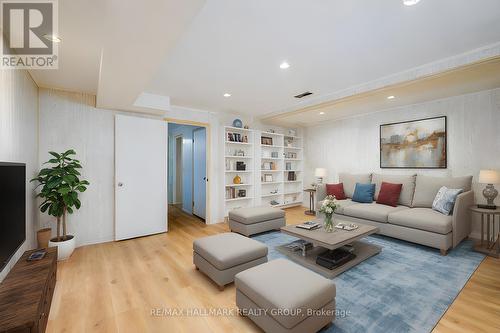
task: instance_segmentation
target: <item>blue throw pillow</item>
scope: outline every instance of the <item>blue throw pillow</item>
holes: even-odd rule
[[[464,191],[461,189],[450,189],[443,185],[438,192],[433,202],[432,209],[446,215],[450,215],[453,210],[456,199],[459,194]]]
[[[353,201],[361,203],[372,203],[373,201],[375,190],[375,184],[366,184],[356,183],[355,190],[353,195],[352,200]]]

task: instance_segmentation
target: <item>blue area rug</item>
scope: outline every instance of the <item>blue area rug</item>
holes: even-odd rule
[[[453,301],[485,256],[472,250],[472,241],[464,241],[446,256],[441,256],[438,250],[378,235],[366,237],[364,240],[382,247],[382,252],[334,278],[337,290],[336,300],[337,308],[337,317],[333,325],[323,332],[333,333],[372,332],[380,333],[397,332],[430,332]],[[287,258],[277,251],[274,247],[296,240],[296,238],[277,232],[272,232],[252,237],[268,245],[269,250],[268,259]]]

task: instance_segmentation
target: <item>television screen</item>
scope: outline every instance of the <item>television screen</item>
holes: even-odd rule
[[[26,229],[26,169],[25,164],[11,163],[4,163],[0,162],[0,270],[3,269],[12,256],[23,243],[25,241]]]

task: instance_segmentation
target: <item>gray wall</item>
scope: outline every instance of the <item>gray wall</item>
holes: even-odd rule
[[[26,206],[26,241],[0,273],[0,281],[2,280],[25,250],[31,249],[36,246],[35,235],[38,225],[38,218],[36,201],[34,197],[34,184],[28,182],[38,172],[38,152],[37,148],[38,132],[38,88],[26,71],[22,70],[0,70],[0,162],[20,162],[26,164],[26,175],[27,179],[26,190],[27,195]]]
[[[481,92],[397,108],[332,122],[312,127],[306,128],[305,153],[306,184],[310,184],[314,179],[314,167],[325,167],[329,170],[328,180],[332,182],[338,181],[338,172],[372,172],[396,174],[411,173],[423,173],[438,176],[451,176],[474,175],[474,183],[478,176],[479,170],[488,168],[500,169],[500,89]],[[446,115],[448,123],[448,168],[443,170],[392,170],[379,168],[379,124]],[[481,193],[483,186],[475,183],[476,197],[479,201],[484,200]]]

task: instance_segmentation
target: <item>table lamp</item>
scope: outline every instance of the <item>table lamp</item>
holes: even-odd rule
[[[494,188],[493,184],[497,184],[500,183],[500,176],[498,172],[494,170],[481,170],[479,176],[479,183],[487,184],[483,191],[483,195],[487,201],[487,205],[478,205],[479,208],[496,209],[494,202],[494,199],[498,196],[498,191]]]
[[[326,178],[327,174],[327,169],[323,168],[316,168],[315,171],[315,175],[317,178],[317,182],[318,184],[322,184],[323,183],[323,179]]]

